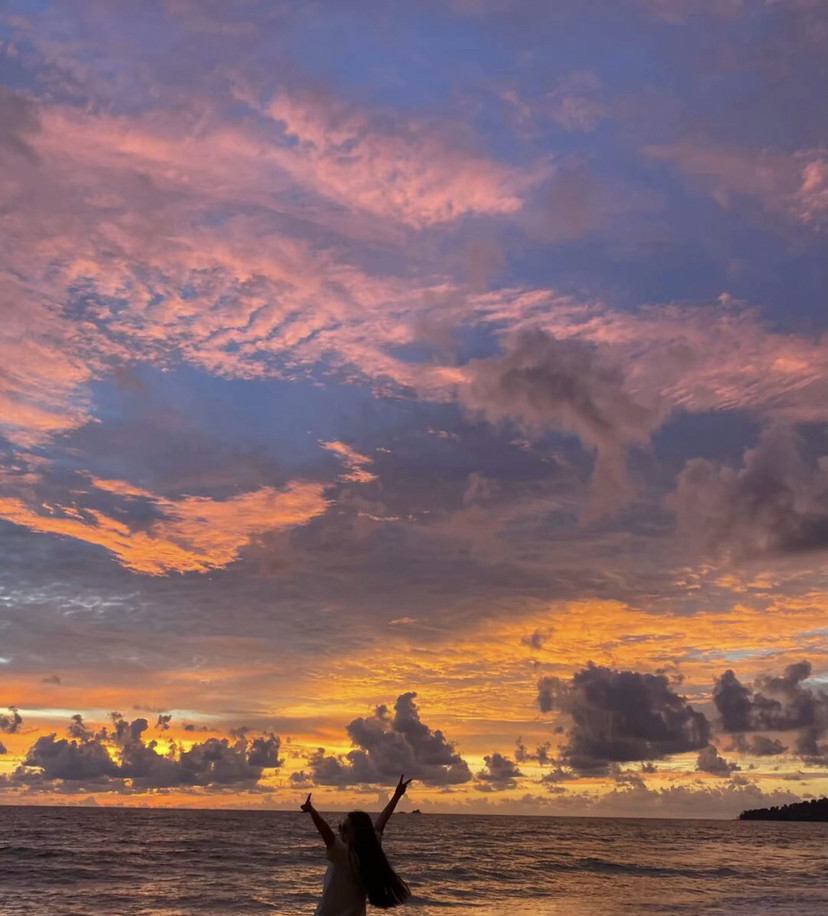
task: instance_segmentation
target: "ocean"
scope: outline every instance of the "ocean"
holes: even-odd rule
[[[385,847],[394,866],[413,888],[413,901],[398,911],[403,916],[548,916],[641,916],[645,914],[789,914],[799,916],[828,912],[828,886],[825,873],[828,824],[764,822],[550,818],[397,814],[386,829]],[[233,916],[239,914],[311,916],[319,896],[325,865],[323,847],[309,819],[298,812],[2,807],[0,811],[0,915],[7,916]]]

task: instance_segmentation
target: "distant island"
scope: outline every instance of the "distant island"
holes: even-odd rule
[[[828,822],[828,798],[823,798],[780,806],[746,810],[739,815],[739,820],[768,820]]]

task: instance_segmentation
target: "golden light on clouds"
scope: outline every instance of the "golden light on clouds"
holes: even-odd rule
[[[253,4],[140,4],[126,20],[104,3],[65,17],[22,2],[0,20],[0,46],[15,80],[0,91],[0,707],[0,801],[89,797],[165,804],[290,804],[299,783],[337,804],[377,794],[401,765],[417,769],[423,805],[493,811],[504,801],[561,813],[693,812],[693,798],[732,805],[792,786],[803,796],[828,758],[824,589],[819,572],[828,542],[823,261],[828,167],[813,118],[811,6],[732,3],[722,19],[700,8],[635,3],[626,20],[643,37],[658,93],[642,89],[639,67],[609,66],[574,7],[526,26],[498,4],[427,4],[403,24],[391,11],[379,45],[349,7],[327,18],[281,5],[271,18]],[[635,688],[631,719],[651,702],[680,751],[632,734],[610,698],[579,719],[574,680],[585,673],[604,686],[625,677]],[[789,79],[771,86],[750,38],[769,34]],[[735,74],[757,104],[723,107],[717,87]],[[715,690],[746,696],[743,719],[725,724]],[[228,787],[195,760],[201,750],[225,762],[237,781]],[[110,754],[96,787],[72,760]],[[148,34],[173,36],[177,65],[160,63],[169,45],[146,45]],[[736,56],[712,62],[707,44],[720,37]],[[611,722],[613,734],[591,733],[581,721]],[[706,60],[703,85],[685,62]],[[676,28],[690,11],[704,28]],[[597,752],[579,767],[579,741]],[[541,710],[539,681],[555,688]],[[5,705],[26,711],[20,726]]]
[[[146,531],[136,530],[99,510],[45,505],[35,509],[20,499],[0,497],[0,517],[34,531],[69,536],[110,550],[126,568],[145,574],[158,575],[168,572],[203,572],[228,565],[238,557],[239,550],[257,533],[302,525],[327,509],[323,485],[295,482],[280,490],[270,487],[220,500],[193,496],[169,500],[121,481],[92,479],[95,489],[118,496],[148,501],[159,514]]]

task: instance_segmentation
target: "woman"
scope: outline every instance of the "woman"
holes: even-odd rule
[[[381,847],[381,838],[386,823],[412,780],[403,780],[403,773],[389,802],[373,824],[369,815],[361,811],[350,812],[339,825],[339,838],[311,804],[311,793],[300,807],[302,811],[309,813],[326,846],[326,857],[329,862],[324,881],[322,897],[315,912],[316,916],[363,916],[366,912],[366,900],[376,907],[387,909],[405,902],[410,896],[408,885],[392,869]]]

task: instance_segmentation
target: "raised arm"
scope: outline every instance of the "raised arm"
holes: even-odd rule
[[[400,798],[405,794],[406,790],[412,779],[404,780],[404,774],[401,774],[400,779],[389,802],[383,810],[377,817],[374,826],[375,831],[381,835],[384,830],[385,826],[393,813]]]
[[[332,846],[335,841],[335,835],[332,829],[316,810],[311,803],[311,793],[309,793],[306,800],[300,807],[303,812],[310,814],[314,824],[327,847]]]

